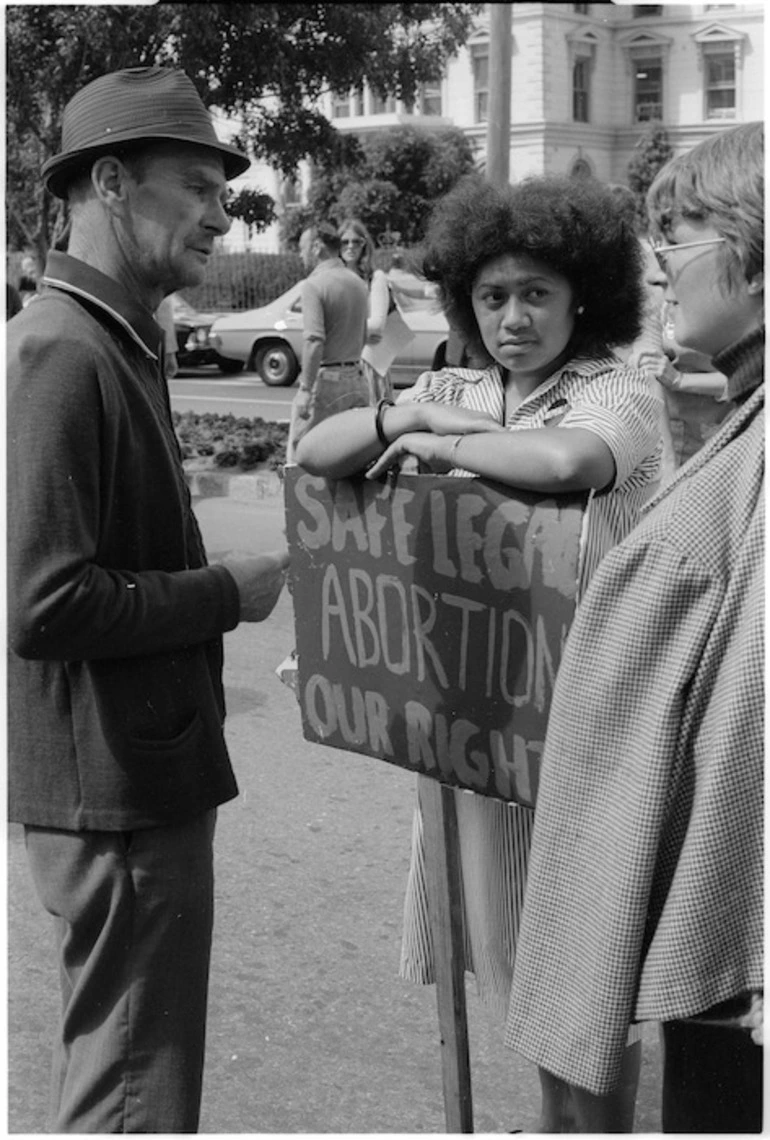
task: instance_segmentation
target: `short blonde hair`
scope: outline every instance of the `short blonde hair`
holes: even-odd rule
[[[724,265],[728,282],[734,283],[736,267],[747,280],[762,271],[764,262],[764,156],[763,123],[752,122],[722,131],[703,141],[687,153],[668,162],[658,173],[648,192],[647,206],[652,232],[665,240],[670,239],[671,231],[678,219],[708,221],[725,240],[731,255]]]

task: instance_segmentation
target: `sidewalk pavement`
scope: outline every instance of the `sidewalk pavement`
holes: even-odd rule
[[[194,500],[227,497],[245,503],[259,502],[267,499],[282,498],[283,492],[283,481],[275,470],[262,470],[247,473],[213,469],[211,470],[186,470],[187,482]]]

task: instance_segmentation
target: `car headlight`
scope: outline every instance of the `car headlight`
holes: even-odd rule
[[[215,349],[221,349],[221,337],[216,333],[209,330],[208,335],[207,341],[209,346]]]

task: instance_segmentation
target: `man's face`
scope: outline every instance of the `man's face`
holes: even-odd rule
[[[222,158],[214,151],[192,145],[170,143],[161,150],[152,150],[136,165],[128,163],[128,210],[120,217],[118,236],[128,273],[138,278],[141,286],[152,291],[160,287],[164,294],[202,283],[215,238],[228,232],[231,223],[224,209],[227,193]]]

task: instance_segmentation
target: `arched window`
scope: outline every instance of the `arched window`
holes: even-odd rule
[[[593,178],[593,172],[588,161],[582,158],[578,158],[574,162],[570,171],[570,177],[584,180]]]

